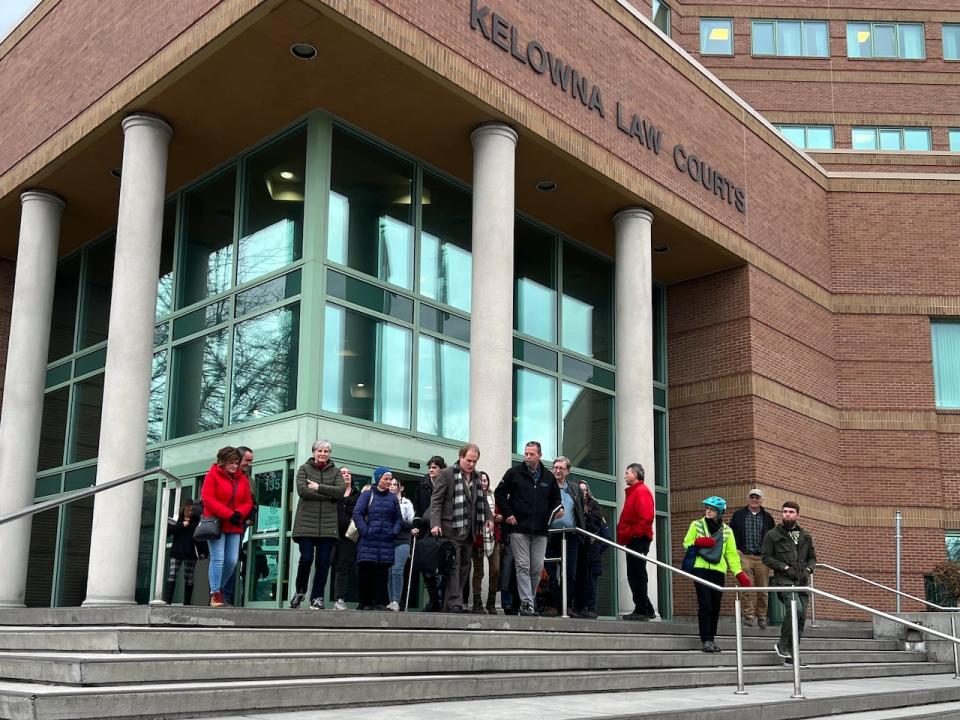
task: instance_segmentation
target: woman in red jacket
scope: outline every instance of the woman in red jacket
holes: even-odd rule
[[[655,511],[653,495],[644,482],[644,468],[638,463],[632,463],[626,469],[624,478],[627,486],[625,500],[617,526],[617,542],[645,556],[649,550],[653,536],[653,527]],[[645,621],[655,617],[656,612],[647,594],[648,579],[645,560],[628,553],[626,562],[628,581],[633,596],[634,610],[623,616],[623,620],[638,620]]]
[[[210,560],[209,569],[210,607],[222,607],[226,604],[223,599],[222,588],[235,569],[238,557],[240,542],[244,529],[243,524],[253,507],[249,481],[239,468],[242,456],[238,449],[229,446],[219,449],[216,463],[212,465],[205,477],[201,493],[204,517],[220,517],[222,534],[219,538],[208,541]]]

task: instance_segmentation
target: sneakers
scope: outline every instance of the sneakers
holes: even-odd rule
[[[782,649],[780,644],[778,640],[774,647],[776,653],[778,657],[786,659],[790,659],[792,657]]]
[[[314,610],[324,610],[325,606],[324,602],[322,598],[316,598],[311,601],[310,608]]]
[[[334,606],[334,610],[340,611],[348,609],[344,600],[342,599],[337,599]]]
[[[715,653],[720,652],[720,650],[713,641],[705,641],[703,644],[703,652],[711,654]]]
[[[784,659],[783,664],[786,667],[793,667],[793,660],[790,656]],[[801,660],[799,668],[805,668],[809,666]]]
[[[763,617],[758,617],[757,621],[760,629],[766,629],[767,625],[767,620]]]
[[[305,593],[296,593],[291,599],[289,605],[290,608],[295,609],[299,608],[305,598]]]
[[[622,616],[622,620],[635,621],[648,621],[652,618],[648,615],[634,612]]]
[[[392,611],[395,612],[399,612],[400,609],[399,604],[397,601],[392,601],[387,605],[387,609]]]
[[[528,602],[524,602],[521,606],[519,612],[520,616],[530,617],[538,615],[536,611],[532,604]]]
[[[751,616],[744,616],[743,619],[743,625],[752,627],[754,624],[754,618]]]
[[[221,608],[225,606],[225,604],[221,590],[210,594],[209,607]]]

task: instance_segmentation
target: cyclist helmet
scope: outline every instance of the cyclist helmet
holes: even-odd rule
[[[725,512],[727,505],[726,501],[722,498],[717,496],[712,496],[707,498],[703,501],[703,505],[709,507],[713,508],[718,511],[719,515]]]

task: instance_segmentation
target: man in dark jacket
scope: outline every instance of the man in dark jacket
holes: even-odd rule
[[[552,512],[561,502],[560,489],[554,477],[541,462],[542,450],[539,442],[531,441],[526,444],[524,451],[524,461],[506,471],[495,492],[496,503],[504,520],[504,529],[509,532],[520,599],[520,614],[524,616],[535,616],[534,600],[546,551],[548,528]],[[561,517],[563,512],[561,508],[554,517]]]
[[[415,566],[423,577],[427,598],[422,609],[428,612],[441,612],[443,608],[443,599],[444,579],[449,569],[442,561],[444,547],[439,546],[442,540],[430,538],[430,508],[435,478],[447,467],[443,457],[434,455],[427,462],[427,473],[421,480],[412,499],[415,517],[414,521],[420,532],[420,542],[417,549],[417,559]],[[414,579],[413,586],[418,585]]]
[[[763,495],[759,487],[748,491],[748,504],[734,513],[729,523],[734,535],[743,570],[755,587],[767,586],[771,570],[764,564],[761,552],[763,538],[774,526],[773,518],[761,505]],[[743,623],[752,627],[755,617],[761,629],[766,627],[768,597],[766,593],[744,593],[742,600]]]
[[[799,505],[793,501],[783,502],[781,524],[777,525],[765,535],[762,546],[763,562],[774,571],[771,587],[793,586],[807,586],[816,564],[816,556],[812,536],[798,525]],[[788,613],[783,622],[780,638],[775,647],[777,654],[784,659],[785,666],[793,663],[792,624]],[[797,599],[798,642],[802,635],[809,593],[782,593],[781,597],[788,607],[791,597],[795,595]]]

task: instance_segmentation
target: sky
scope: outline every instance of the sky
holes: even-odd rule
[[[39,0],[0,0],[0,42],[12,31],[34,6],[38,4]]]

